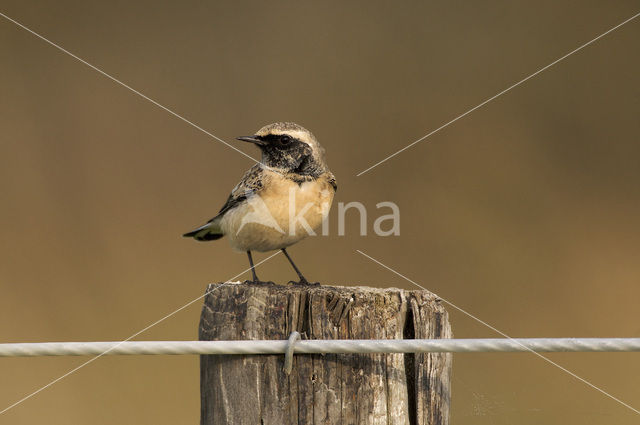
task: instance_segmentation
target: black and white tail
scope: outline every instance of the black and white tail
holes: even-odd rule
[[[183,237],[192,237],[196,240],[201,241],[210,241],[219,239],[224,236],[220,227],[220,216],[214,218],[204,225],[193,230],[187,233],[183,234]]]

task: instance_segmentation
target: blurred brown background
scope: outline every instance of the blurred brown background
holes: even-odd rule
[[[640,79],[640,19],[628,24],[359,178],[357,173],[640,11],[636,1],[437,2],[421,3],[267,2],[26,2],[2,0],[1,11],[255,157],[258,151],[232,139],[273,121],[294,120],[313,131],[325,147],[339,186],[336,202],[362,201],[368,208],[370,232],[380,201],[395,201],[401,208],[401,237],[358,236],[355,213],[349,218],[346,237],[337,237],[335,204],[330,237],[309,238],[290,251],[307,276],[326,284],[412,287],[407,283],[354,251],[362,250],[514,337],[640,337],[640,221]],[[201,245],[179,236],[214,215],[251,161],[7,21],[0,18],[0,227],[0,338],[1,342],[121,340],[203,293],[206,283],[227,280],[247,268],[246,255],[231,252],[226,241]],[[1,416],[1,424],[196,424],[199,419],[198,358],[194,356],[103,357]],[[638,415],[531,354],[463,354],[454,356],[452,424],[638,424]],[[549,354],[555,361],[639,409],[640,402],[638,354]],[[87,360],[83,358],[0,359],[0,410]],[[199,302],[136,338],[142,340],[196,339]],[[496,337],[490,330],[450,308],[452,326],[457,337]],[[260,275],[283,283],[295,277],[285,259],[279,255],[259,268]]]

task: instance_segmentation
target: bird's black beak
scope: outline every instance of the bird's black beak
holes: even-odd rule
[[[237,140],[253,143],[259,146],[263,146],[267,144],[265,141],[259,139],[254,136],[245,136],[241,137],[237,137]]]

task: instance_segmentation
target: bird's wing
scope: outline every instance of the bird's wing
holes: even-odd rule
[[[333,188],[335,193],[336,191],[337,193],[337,182],[335,176],[329,171],[327,171],[327,176],[328,182]]]
[[[260,164],[256,164],[256,165],[247,170],[240,181],[232,190],[227,200],[214,219],[225,214],[228,211],[234,208],[241,203],[245,201],[247,197],[260,190],[263,186],[263,179],[264,171]]]
[[[219,211],[217,215],[210,220],[204,225],[194,230],[183,235],[186,237],[193,237],[198,240],[213,240],[221,238],[223,235],[221,228],[220,230],[219,222],[223,215],[243,202],[250,196],[261,189],[263,185],[263,169],[260,164],[256,164],[246,172],[240,182],[234,187],[222,208]]]

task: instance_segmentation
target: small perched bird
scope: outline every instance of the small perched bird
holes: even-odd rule
[[[211,241],[227,236],[233,249],[247,252],[254,282],[260,282],[255,271],[251,251],[262,252],[281,249],[298,275],[300,284],[309,284],[285,249],[314,232],[327,215],[337,188],[336,179],[327,167],[323,149],[312,133],[295,123],[279,122],[262,127],[254,136],[236,138],[239,140],[255,144],[262,152],[261,162],[250,168],[232,191],[226,202],[215,217],[204,225],[183,235],[201,241]]]

